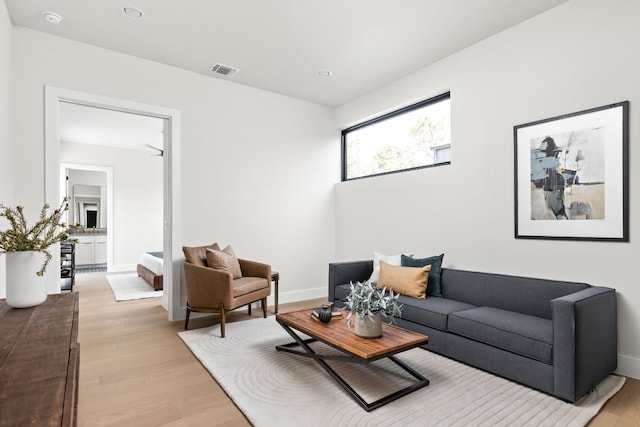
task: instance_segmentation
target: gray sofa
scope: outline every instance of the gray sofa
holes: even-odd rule
[[[400,326],[429,336],[429,343],[424,348],[547,393],[569,402],[575,402],[617,368],[617,317],[616,294],[614,289],[585,284],[442,268],[440,276],[443,297],[430,297],[423,299],[401,296],[402,316],[395,321]],[[368,280],[372,272],[373,260],[333,263],[329,264],[329,299],[338,307],[343,307],[351,282]]]

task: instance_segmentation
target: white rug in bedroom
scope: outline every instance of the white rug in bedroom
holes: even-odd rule
[[[163,294],[162,290],[156,291],[145,281],[135,273],[128,273],[124,274],[110,274],[106,275],[107,280],[113,292],[116,301],[121,301],[138,299],[159,297]]]

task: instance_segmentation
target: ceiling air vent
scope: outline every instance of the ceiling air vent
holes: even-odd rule
[[[211,71],[212,71],[217,74],[228,77],[232,76],[235,72],[240,71],[236,68],[229,66],[217,63],[212,67]]]

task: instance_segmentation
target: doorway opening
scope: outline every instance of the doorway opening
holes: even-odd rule
[[[184,315],[183,298],[180,280],[180,204],[177,196],[180,185],[180,116],[179,111],[151,105],[47,86],[45,90],[45,200],[55,206],[61,198],[59,182],[60,170],[60,151],[59,122],[60,106],[63,102],[163,119],[163,131],[162,162],[164,174],[162,179],[163,195],[163,218],[162,222],[164,262],[163,270],[164,288],[162,304],[168,310],[168,320],[178,320]],[[50,292],[60,292],[60,279],[59,274],[49,274],[47,286]],[[54,262],[59,262],[59,251],[54,251]]]

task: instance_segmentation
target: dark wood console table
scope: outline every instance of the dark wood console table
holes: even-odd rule
[[[50,295],[44,303],[36,307],[17,309],[10,308],[4,300],[0,300],[0,426],[34,425],[41,426],[76,426],[79,366],[78,321],[78,293]]]

